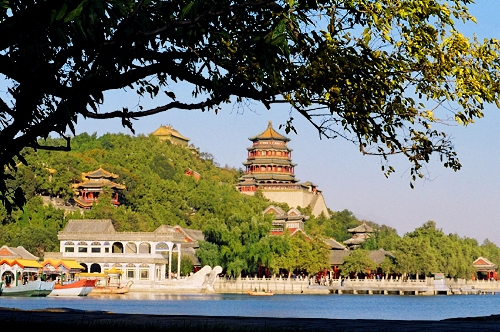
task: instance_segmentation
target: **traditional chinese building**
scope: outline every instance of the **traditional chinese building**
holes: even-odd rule
[[[42,267],[42,273],[46,276],[52,280],[57,280],[59,277],[62,282],[70,280],[75,280],[77,274],[86,269],[75,260],[64,260],[46,259],[41,263]]]
[[[25,277],[29,280],[34,280],[40,273],[42,266],[38,261],[40,258],[32,254],[23,247],[22,246],[14,247],[3,245],[0,249],[0,279],[7,285],[13,284],[18,285],[22,283],[22,278]]]
[[[73,188],[76,192],[78,196],[74,200],[77,205],[82,208],[90,208],[94,202],[98,201],[99,196],[107,187],[111,192],[112,197],[110,202],[115,205],[120,205],[118,191],[127,189],[125,186],[114,182],[119,176],[118,175],[107,171],[101,167],[98,169],[88,173],[82,173],[82,177],[83,181],[79,183],[73,184]]]
[[[173,144],[176,144],[184,146],[188,146],[189,141],[190,139],[182,135],[175,129],[172,126],[168,125],[167,126],[161,125],[157,130],[152,133],[152,134],[160,139],[160,141],[164,142],[168,140],[169,141]]]
[[[278,133],[273,127],[270,120],[265,131],[258,135],[248,138],[252,142],[252,146],[247,148],[248,152],[247,160],[243,164],[245,168],[244,174],[239,180],[237,187],[242,194],[254,195],[257,190],[261,190],[264,196],[275,202],[286,203],[292,207],[306,207],[310,206],[313,214],[317,216],[324,213],[328,218],[329,214],[321,191],[317,189],[316,185],[310,182],[299,183],[299,180],[295,176],[294,170],[296,165],[292,161],[292,150],[287,145],[290,139]]]
[[[293,208],[286,212],[281,208],[277,206],[271,205],[263,211],[263,215],[273,215],[274,218],[272,222],[271,235],[282,235],[287,229],[292,235],[299,231],[304,232],[304,225],[305,221],[309,219],[309,216],[303,214],[295,208]]]
[[[480,280],[498,280],[498,278],[497,265],[488,260],[487,258],[483,257],[478,257],[473,263],[473,265],[477,272],[477,278]]]
[[[356,248],[367,239],[370,237],[373,232],[373,228],[368,225],[363,220],[362,224],[357,227],[349,229],[348,228],[348,232],[352,234],[351,238],[343,242],[346,245],[351,249],[355,249]]]

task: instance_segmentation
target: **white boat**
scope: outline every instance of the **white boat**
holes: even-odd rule
[[[25,284],[19,285],[15,285],[5,286],[5,284],[1,284],[2,287],[1,296],[31,297],[44,297],[49,295],[53,290],[55,285],[55,281],[50,282],[38,280],[34,281],[30,281]]]
[[[53,290],[48,296],[52,297],[55,296],[87,296],[94,288],[97,281],[96,279],[82,279],[75,281],[67,282],[60,284],[56,283]]]

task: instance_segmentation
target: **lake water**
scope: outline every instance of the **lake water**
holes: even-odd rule
[[[67,308],[84,310],[107,311],[118,313],[176,315],[231,316],[297,318],[361,319],[422,320],[440,320],[449,318],[487,316],[500,313],[500,296],[494,295],[411,296],[389,295],[278,295],[263,297],[257,297],[244,294],[184,294],[180,295],[162,294],[131,293],[121,296],[95,296],[70,298],[54,297],[26,298],[0,297],[0,307],[24,309]]]

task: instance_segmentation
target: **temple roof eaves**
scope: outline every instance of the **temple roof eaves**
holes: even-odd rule
[[[272,121],[268,121],[268,126],[265,131],[258,135],[250,137],[249,140],[253,141],[262,140],[271,140],[271,139],[284,141],[286,142],[290,141],[290,139],[278,133],[272,126]]]

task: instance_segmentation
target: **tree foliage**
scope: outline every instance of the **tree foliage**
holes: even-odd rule
[[[386,256],[377,267],[387,276],[394,273],[417,278],[427,276],[431,277],[437,272],[443,273],[450,278],[460,278],[469,279],[476,275],[477,271],[472,264],[478,257],[483,256],[498,265],[499,260],[500,248],[487,240],[480,246],[476,240],[452,234],[445,235],[442,230],[437,228],[436,223],[432,221],[428,221],[421,226],[401,237],[392,229],[384,225],[380,226],[374,223],[370,223],[374,230],[374,234],[366,242],[362,243],[361,248],[353,251],[344,260],[341,273],[345,275],[364,273],[363,269],[373,269],[374,262],[365,257],[368,251],[382,249],[387,251]]]
[[[462,238],[454,234],[445,235],[442,230],[438,229],[434,221],[428,221],[412,232],[407,233],[398,243],[397,248],[394,252],[396,264],[395,271],[405,274],[431,276],[437,272],[442,272],[447,276],[453,278],[463,278],[470,279],[476,272],[472,264],[480,255],[485,255],[485,251],[479,246],[476,241],[469,238]],[[496,259],[495,255],[490,253],[488,257]],[[497,246],[494,252],[498,253],[499,248]]]
[[[351,211],[345,210],[341,211],[330,211],[330,218],[325,218],[322,214],[318,217],[312,216],[310,220],[306,223],[305,228],[307,233],[313,235],[319,235],[333,238],[341,242],[350,238],[352,234],[348,233],[348,229],[357,227],[361,224]]]
[[[340,242],[350,237],[348,229],[357,227],[362,223],[348,210],[332,212],[330,218],[310,216],[305,225],[307,237],[299,232],[292,237],[287,233],[283,236],[270,236],[271,220],[261,214],[271,204],[261,193],[254,196],[241,195],[234,186],[240,174],[239,170],[214,165],[213,158],[205,158],[192,147],[183,147],[159,141],[155,136],[108,134],[101,137],[84,133],[73,138],[73,150],[68,152],[38,150],[34,151],[27,149],[22,152],[29,166],[19,165],[19,177],[13,178],[26,189],[27,202],[21,209],[15,208],[10,214],[0,204],[0,245],[22,246],[41,258],[48,251],[59,251],[57,232],[63,229],[68,219],[112,219],[117,231],[153,231],[162,224],[204,230],[206,237],[196,254],[203,265],[222,266],[226,272],[236,276],[242,273],[254,274],[260,266],[267,267],[272,273],[304,271],[313,274],[328,267],[328,253],[321,239],[332,238]],[[366,221],[374,230],[372,237],[362,244],[361,251],[384,249],[390,253],[379,267],[386,273],[398,273],[425,276],[439,271],[452,278],[470,278],[475,272],[471,263],[481,255],[500,266],[500,250],[497,245],[487,240],[481,245],[474,239],[461,237],[456,234],[444,234],[432,220],[401,237],[392,228]],[[70,184],[81,179],[81,174],[100,167],[119,175],[118,182],[126,185],[127,189],[120,193],[121,206],[115,207],[110,204],[110,192],[105,192],[91,210],[68,212],[67,198],[74,194]],[[186,169],[196,170],[201,176],[199,181],[185,174]],[[349,274],[350,262],[341,269]],[[359,266],[352,265],[354,271],[362,271]],[[51,144],[58,144],[57,139],[50,139]]]
[[[12,0],[0,2],[0,73],[7,86],[6,93],[0,101],[0,138],[3,144],[0,150],[0,191],[2,200],[9,211],[13,202],[23,205],[24,198],[21,185],[10,187],[7,183],[19,162],[26,163],[21,153],[25,147],[56,150],[69,150],[71,146],[67,132],[72,131],[79,118],[109,119],[120,118],[123,125],[133,130],[130,120],[174,109],[219,111],[220,104],[254,99],[268,108],[277,103],[288,104],[292,111],[304,117],[326,138],[342,137],[353,142],[362,153],[378,155],[385,159],[392,154],[403,154],[410,163],[412,181],[422,175],[421,168],[436,153],[445,166],[457,171],[461,166],[448,135],[432,125],[446,120],[466,125],[483,116],[484,103],[498,103],[498,73],[499,45],[496,39],[479,40],[466,37],[457,30],[454,21],[475,21],[466,8],[470,0],[404,0],[400,1],[368,0],[266,1],[244,0],[191,1],[186,0],[152,1],[53,0],[49,1]],[[116,105],[114,110],[102,112],[105,96],[110,91],[134,91],[142,98],[152,98],[155,106],[149,108],[142,105]],[[48,138],[52,132],[64,138],[60,145],[41,144],[38,138]],[[293,114],[284,124],[286,131],[294,130]],[[387,163],[382,170],[388,175],[395,170]],[[168,169],[158,170],[161,176],[170,176]],[[191,91],[191,96],[179,93],[180,89]],[[104,144],[104,151],[114,142],[110,141]]]
[[[341,275],[345,277],[349,277],[351,273],[355,275],[361,274],[365,274],[369,271],[376,268],[376,263],[370,258],[368,250],[361,249],[357,249],[352,252],[344,258],[344,262],[342,268]]]

